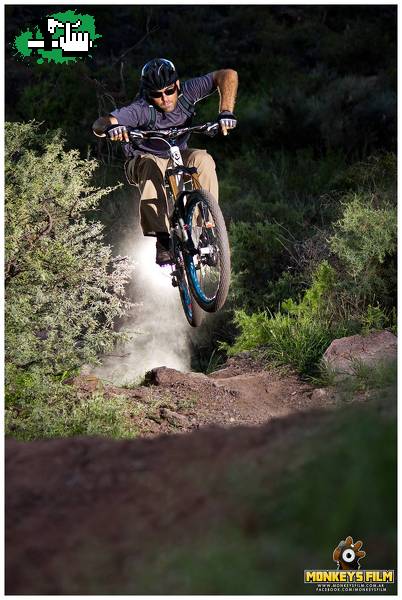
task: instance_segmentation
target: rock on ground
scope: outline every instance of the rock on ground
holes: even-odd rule
[[[397,352],[397,337],[389,331],[380,331],[371,333],[367,336],[357,335],[341,338],[333,341],[326,351],[323,358],[327,366],[338,373],[352,375],[355,371],[355,367],[356,363],[362,363],[371,366],[384,362],[396,360]]]

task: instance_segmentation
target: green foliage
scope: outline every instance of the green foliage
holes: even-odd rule
[[[234,321],[236,325],[240,330],[240,334],[238,336],[235,343],[232,347],[228,344],[222,344],[222,347],[227,350],[229,355],[234,355],[241,352],[255,349],[265,345],[269,337],[269,333],[267,333],[267,326],[272,316],[264,312],[255,312],[249,315],[243,310],[239,310],[235,312]]]
[[[323,155],[315,156],[311,147],[296,151],[294,155],[282,150],[270,154],[266,148],[258,148],[238,153],[222,166],[220,177],[221,195],[228,217],[236,221],[262,221],[279,222],[286,232],[289,228],[294,235],[301,233],[306,225],[316,222],[320,223],[327,212],[331,215],[330,207],[323,202],[322,196],[340,185],[345,168],[345,158],[338,152],[329,152]]]
[[[347,168],[344,176],[344,180],[347,187],[358,193],[368,193],[378,197],[383,197],[384,199],[382,203],[388,205],[396,205],[397,198],[396,195],[397,191],[396,186],[397,162],[395,153],[389,152],[370,156],[367,160],[354,163]]]
[[[290,299],[282,302],[282,309],[292,315],[309,318],[309,319],[326,317],[331,318],[334,308],[331,300],[331,296],[334,292],[336,279],[336,274],[333,268],[325,261],[318,266],[318,267],[313,277],[313,281],[311,287],[307,289],[301,301],[297,303]]]
[[[277,275],[280,271],[283,260],[284,248],[283,233],[279,225],[266,222],[247,223],[239,222],[231,224],[230,231],[230,242],[233,249],[232,266],[234,273],[234,281],[232,285],[232,294],[237,305],[243,306],[252,310],[260,306],[262,289],[268,295],[273,289]]]
[[[397,365],[396,361],[384,361],[374,365],[369,365],[360,361],[355,361],[352,366],[353,370],[353,376],[344,378],[335,383],[335,388],[339,397],[344,401],[351,402],[357,393],[365,393],[370,397],[381,396],[389,389],[395,390],[397,379]]]
[[[379,305],[375,306],[368,304],[366,311],[363,315],[361,320],[362,326],[362,333],[367,334],[371,331],[380,330],[384,329],[389,323],[389,318],[384,311]]]
[[[222,205],[230,220],[230,240],[232,252],[232,263],[233,279],[231,287],[232,301],[236,307],[249,311],[267,308],[272,311],[276,310],[283,299],[297,296],[302,290],[301,270],[298,260],[300,241],[311,235],[311,231],[338,216],[338,202],[329,199],[329,194],[338,186],[342,185],[345,168],[343,157],[334,153],[318,158],[313,157],[311,150],[299,151],[294,158],[282,152],[268,158],[264,152],[250,152],[232,160],[229,169],[220,177]]]
[[[333,251],[345,264],[351,276],[355,278],[361,276],[364,271],[365,276],[380,264],[384,263],[385,258],[395,253],[396,248],[397,216],[395,208],[391,206],[380,208],[375,206],[376,198],[372,196],[355,194],[345,200],[343,217],[335,224],[335,234],[331,237],[330,244]]]
[[[312,285],[306,292],[301,301],[297,303],[290,299],[282,303],[281,310],[273,315],[265,311],[247,315],[245,311],[236,311],[234,320],[240,332],[233,346],[225,345],[229,354],[235,354],[242,351],[263,348],[265,356],[270,360],[282,365],[290,365],[303,375],[311,375],[317,372],[322,355],[333,339],[348,334],[348,324],[334,321],[335,301],[333,294],[335,287],[335,273],[328,263],[324,262],[319,267],[314,275]]]
[[[309,378],[313,384],[320,387],[333,387],[338,398],[350,402],[354,400],[356,393],[363,392],[368,392],[370,397],[382,397],[378,393],[390,388],[395,389],[397,381],[397,361],[388,359],[380,360],[375,364],[368,364],[358,359],[351,361],[351,374],[347,376],[340,376],[339,372],[330,365],[324,360],[320,363],[319,376]]]
[[[90,77],[88,68],[80,62],[72,64],[50,64],[32,65],[31,69],[34,76],[34,81],[23,89],[16,105],[17,112],[23,116],[24,121],[34,120],[39,121],[44,121],[55,129],[61,127],[68,132],[69,144],[73,147],[79,147],[82,143],[82,129],[89,126],[82,120],[84,107],[96,106],[97,100],[97,91],[95,83]],[[113,110],[114,106],[109,103],[109,110]]]
[[[387,327],[395,330],[396,260],[396,228],[395,187],[396,163],[394,154],[384,154],[356,164],[342,172],[339,179],[348,191],[342,194],[337,193],[327,194],[326,201],[338,206],[339,215],[330,232],[307,239],[299,245],[283,238],[282,230],[278,227],[275,232],[278,245],[274,246],[267,234],[268,257],[263,257],[261,227],[254,230],[250,224],[231,225],[234,255],[234,296],[243,309],[235,313],[235,323],[241,332],[229,352],[236,352],[263,346],[266,356],[282,364],[290,364],[303,374],[311,376],[316,373],[323,352],[335,337],[360,332],[364,333]],[[284,264],[286,253],[277,258],[278,247],[283,248],[287,244],[300,271],[283,271],[279,279],[278,272]],[[300,298],[300,281],[311,278],[311,283]],[[269,301],[281,299],[279,312]],[[272,266],[270,271],[258,270],[270,262]],[[264,275],[256,280],[252,277],[260,272]],[[255,239],[260,234],[260,246]],[[260,310],[264,303],[268,310]],[[246,313],[255,309],[255,315]],[[265,276],[268,271],[271,279]]]
[[[373,327],[389,326],[393,308],[396,304],[396,259],[397,221],[395,185],[396,177],[396,160],[394,154],[374,157],[369,161],[355,165],[349,172],[348,176],[355,184],[357,191],[344,195],[341,200],[342,212],[339,219],[334,223],[332,231],[328,238],[329,246],[337,259],[337,268],[339,284],[339,300],[361,323],[366,330],[374,318]]]
[[[129,423],[130,405],[124,397],[106,397],[99,391],[88,395],[78,392],[75,388],[49,379],[44,381],[43,377],[25,376],[21,377],[16,387],[14,381],[14,390],[19,391],[8,403],[5,414],[5,434],[24,441],[40,439],[83,435],[94,436],[102,436],[114,438],[131,438],[135,436],[135,432]]]
[[[362,363],[354,365],[354,374],[359,386],[359,389],[370,390],[375,390],[382,391],[388,388],[396,390],[397,378],[397,361],[386,361],[373,366]]]
[[[15,378],[29,389],[40,383],[40,377],[60,377],[64,372],[74,370],[84,363],[95,363],[99,353],[110,350],[121,336],[114,331],[114,321],[128,310],[130,304],[124,299],[124,287],[128,279],[131,268],[126,258],[112,257],[111,248],[103,244],[101,223],[87,219],[87,211],[95,209],[101,197],[110,192],[110,187],[103,190],[91,186],[91,177],[98,164],[93,160],[81,160],[77,151],[65,152],[60,133],[48,131],[43,133],[37,123],[6,123],[6,141],[5,167],[6,185],[5,212],[6,295],[6,364],[8,368],[7,394],[18,402],[15,391]]]
[[[392,120],[396,99],[395,93],[390,90],[384,90],[381,80],[375,76],[365,76],[348,75],[331,81],[320,93],[309,99],[308,106],[308,119],[319,127],[321,137],[327,147],[334,148],[342,147],[348,152],[359,151],[359,149],[372,146],[378,136],[383,135],[381,124],[381,119],[388,123]]]
[[[258,312],[258,320],[255,314],[247,320],[245,313],[236,313],[235,322],[241,328],[241,332],[234,345],[230,350],[231,355],[247,349],[251,350],[256,347],[263,347],[267,359],[281,365],[290,365],[302,375],[309,375],[316,372],[318,364],[324,352],[336,335],[326,324],[305,319],[296,319],[288,315],[277,313],[273,316]],[[258,334],[256,330],[259,325],[261,328]]]

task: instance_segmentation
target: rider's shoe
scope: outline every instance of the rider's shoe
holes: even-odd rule
[[[168,248],[169,242],[169,238],[168,234],[163,235],[163,237],[158,233],[156,244],[156,263],[160,266],[166,265],[172,263],[172,259]]]

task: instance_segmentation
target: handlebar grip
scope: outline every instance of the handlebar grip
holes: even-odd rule
[[[130,127],[126,127],[130,137],[133,141],[138,140],[146,139],[154,135],[169,139],[182,135],[194,133],[203,133],[209,137],[213,137],[219,133],[220,127],[219,122],[208,122],[201,125],[190,127],[182,127],[184,128],[175,127],[164,130],[155,130],[143,131]]]

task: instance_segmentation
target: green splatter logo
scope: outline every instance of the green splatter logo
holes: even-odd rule
[[[75,10],[70,10],[62,13],[55,13],[43,18],[40,24],[35,26],[33,31],[28,29],[16,37],[13,44],[17,56],[21,58],[31,57],[35,58],[37,63],[41,65],[45,62],[66,63],[75,61],[86,56],[91,56],[90,52],[96,45],[95,41],[103,36],[96,33],[94,17],[87,14],[76,14]]]

